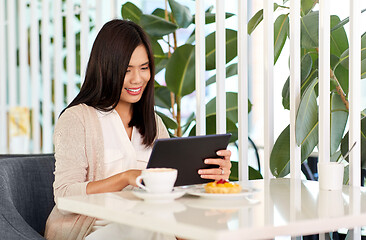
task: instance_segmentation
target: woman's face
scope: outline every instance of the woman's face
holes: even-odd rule
[[[126,103],[130,104],[138,102],[140,100],[144,90],[150,78],[149,60],[146,49],[145,49],[144,45],[139,45],[132,54],[127,70],[125,77],[123,86],[120,98],[120,103]]]

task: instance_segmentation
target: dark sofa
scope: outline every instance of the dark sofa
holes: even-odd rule
[[[37,155],[0,155],[0,239],[43,239],[45,224],[48,216],[55,204],[54,202],[53,189],[52,185],[54,180],[54,176],[55,160],[53,154],[41,154]]]

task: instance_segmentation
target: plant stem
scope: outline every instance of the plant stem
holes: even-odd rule
[[[170,92],[171,107],[172,109],[172,116],[175,120],[176,119],[175,110],[175,106],[174,108],[175,103],[175,99],[174,94],[173,92]]]
[[[340,95],[341,99],[345,106],[348,111],[349,109],[349,103],[346,97],[346,95],[334,73],[334,72],[330,67],[330,79],[336,80],[335,81],[337,85],[336,88],[338,94]],[[317,49],[316,47],[316,51],[319,53],[318,47]]]
[[[176,119],[178,127],[177,128],[177,132],[176,130],[177,137],[181,137],[182,136],[181,121],[181,98],[180,96],[176,96],[177,112],[177,116],[176,116],[177,118]]]
[[[347,99],[346,100],[346,96],[338,80],[334,74],[333,70],[331,68],[330,70],[330,78],[335,80],[337,84],[336,89],[341,98],[341,99],[345,106],[348,111],[349,109],[349,103]]]

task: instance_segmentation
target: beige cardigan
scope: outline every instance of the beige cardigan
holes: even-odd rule
[[[58,197],[78,195],[86,195],[86,187],[89,182],[102,179],[104,169],[103,168],[104,154],[103,137],[101,127],[95,109],[84,104],[80,104],[66,110],[57,121],[54,132],[55,156],[56,161],[55,168],[55,180],[53,186],[56,205],[49,216],[46,224],[45,235],[46,239],[53,239],[57,240],[70,239],[84,239],[86,235],[90,232],[96,218],[70,213],[60,212],[57,207],[57,201]],[[157,130],[157,138],[168,138],[169,135],[161,119],[156,114]]]

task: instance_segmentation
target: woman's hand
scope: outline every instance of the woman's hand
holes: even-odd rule
[[[103,193],[108,192],[113,192],[120,191],[126,187],[126,186],[131,185],[137,187],[136,183],[136,179],[140,174],[141,176],[141,170],[133,169],[129,170],[121,173],[119,173],[108,178],[96,181],[90,182],[87,184],[86,191],[87,194]]]
[[[219,167],[217,168],[205,169],[201,169],[197,172],[200,174],[201,178],[208,179],[218,180],[223,179],[228,179],[230,175],[231,171],[231,160],[230,162],[231,151],[229,150],[218,150],[217,155],[222,157],[224,158],[209,158],[204,160],[205,165],[206,164],[210,164],[219,165]]]
[[[124,172],[126,177],[128,181],[128,184],[133,186],[135,187],[139,187],[136,184],[136,178],[141,175],[142,170],[133,169],[131,170],[129,170]]]

